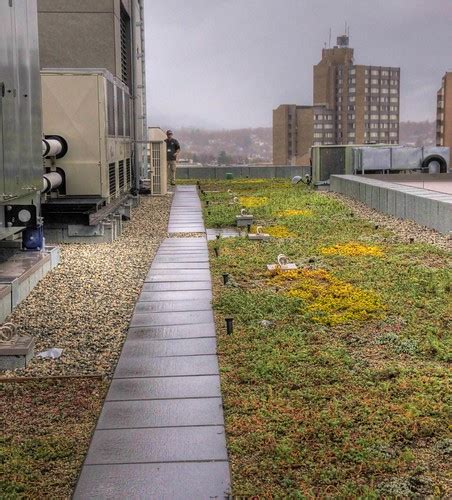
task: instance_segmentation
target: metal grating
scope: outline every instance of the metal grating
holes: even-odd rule
[[[116,136],[115,123],[115,114],[114,91],[114,83],[107,79],[107,112],[108,134],[110,136]]]
[[[121,193],[124,189],[125,183],[125,175],[124,164],[124,160],[122,160],[118,162],[118,173],[119,189]]]
[[[126,167],[127,183],[129,187],[132,187],[133,182],[132,175],[131,159],[129,158],[127,159],[126,160]]]
[[[162,194],[161,177],[161,148],[160,143],[151,143],[151,170],[153,173],[152,179],[153,187],[153,193],[158,194]]]
[[[122,137],[123,135],[124,137],[124,108],[123,104],[124,100],[124,94],[123,90],[118,87],[117,88],[116,90],[117,94],[117,106],[118,132],[118,136]]]
[[[120,36],[121,58],[121,79],[130,89],[131,51],[130,23],[130,18],[125,10],[121,4],[120,19]]]
[[[124,93],[124,106],[125,126],[124,134],[126,137],[130,137],[130,127],[131,123],[130,110],[130,96],[126,93]]]
[[[110,197],[112,198],[116,197],[116,163],[110,163],[109,166],[109,187]]]

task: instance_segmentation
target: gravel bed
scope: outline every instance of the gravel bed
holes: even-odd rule
[[[162,240],[166,238],[171,196],[161,197],[142,197],[140,206],[134,209],[131,221],[126,224],[122,236],[111,244],[76,244],[60,246],[61,263],[37,285],[27,299],[18,306],[9,319],[18,326],[20,333],[33,335],[36,343],[35,353],[54,347],[63,349],[63,355],[57,360],[34,358],[26,369],[6,372],[5,376],[31,376],[96,374],[109,375],[114,368],[124,341],[135,303],[153,258]]]
[[[395,239],[399,242],[405,242],[409,243],[412,240],[417,243],[426,243],[434,245],[445,250],[452,250],[452,240],[449,236],[441,234],[434,230],[420,225],[414,221],[403,219],[399,219],[393,216],[382,213],[374,209],[359,201],[349,198],[342,194],[331,192],[319,192],[325,195],[339,200],[349,207],[357,217],[368,220],[383,227],[393,230],[395,235]]]

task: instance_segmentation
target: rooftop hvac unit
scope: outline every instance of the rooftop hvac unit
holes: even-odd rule
[[[148,146],[148,153],[149,175],[151,182],[151,191],[153,195],[163,195],[167,194],[167,170],[166,147],[165,143],[166,135],[160,128],[150,126],[148,136],[149,143]]]
[[[108,71],[100,69],[74,70],[70,69],[42,70],[43,129],[46,134],[59,134],[64,137],[69,145],[68,153],[57,162],[57,167],[64,172],[65,188],[64,197],[97,197],[109,202],[124,195],[130,190],[132,183],[132,142],[131,137],[130,98],[128,88],[118,79],[113,77]],[[52,165],[51,160],[46,160],[46,167],[51,171]]]
[[[23,0],[14,2],[0,1],[0,240],[10,236],[28,226],[34,226],[38,223],[39,212],[40,192],[43,184],[41,128],[41,110],[36,0]]]

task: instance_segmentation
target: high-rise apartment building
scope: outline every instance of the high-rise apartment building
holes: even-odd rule
[[[283,105],[273,111],[274,126],[273,130],[274,164],[293,164],[308,165],[309,149],[312,144],[355,144],[376,143],[397,144],[399,139],[400,95],[400,68],[358,65],[354,64],[354,49],[349,47],[349,37],[346,35],[338,37],[335,48],[323,48],[321,61],[314,67],[313,106]]]
[[[442,85],[437,95],[437,146],[445,146],[452,147],[452,72],[446,72],[442,80]]]
[[[314,139],[313,135],[314,131],[314,110],[317,109],[317,113],[323,112],[323,107],[302,106],[283,104],[273,111],[273,163],[276,165],[309,165],[309,151]]]

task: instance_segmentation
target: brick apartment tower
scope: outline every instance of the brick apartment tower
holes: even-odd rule
[[[399,140],[400,92],[400,68],[354,65],[354,49],[349,47],[349,36],[338,36],[336,47],[322,50],[322,60],[314,67],[313,106],[282,105],[273,111],[273,128],[274,164],[285,164],[308,165],[309,147],[314,144],[355,144],[376,143],[397,144]]]
[[[438,92],[437,97],[437,146],[443,146],[452,147],[452,72],[446,72],[442,80],[442,86]]]

